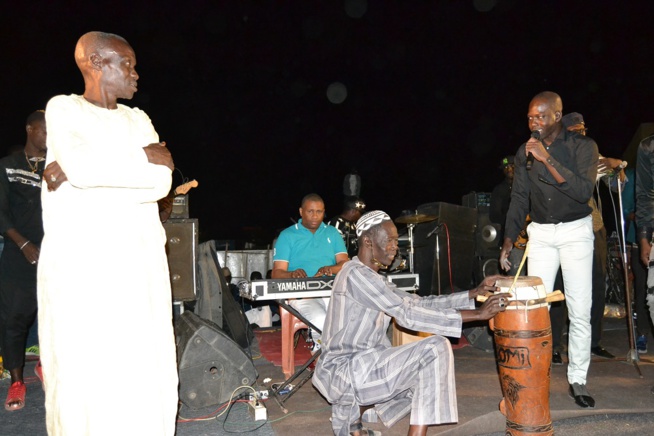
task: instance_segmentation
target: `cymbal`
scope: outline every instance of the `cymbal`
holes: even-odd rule
[[[435,220],[439,217],[434,215],[418,214],[413,214],[411,215],[404,215],[399,217],[394,220],[396,223],[403,224],[416,224]]]

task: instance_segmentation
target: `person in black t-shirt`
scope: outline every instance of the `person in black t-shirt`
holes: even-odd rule
[[[340,215],[333,218],[327,224],[336,228],[343,237],[348,253],[350,259],[357,255],[358,248],[357,248],[356,225],[357,220],[360,218],[366,206],[361,198],[354,196],[349,196],[345,198],[343,210]]]
[[[3,235],[5,244],[0,260],[0,333],[2,337],[2,350],[4,366],[10,371],[11,383],[5,403],[5,410],[12,411],[23,409],[25,402],[26,389],[23,379],[26,338],[37,313],[36,286],[36,273],[43,233],[41,198],[41,183],[45,160],[47,135],[44,111],[35,111],[26,120],[27,139],[24,149],[0,160],[0,231]]]

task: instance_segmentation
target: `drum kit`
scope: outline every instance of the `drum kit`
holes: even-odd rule
[[[420,214],[416,212],[402,215],[394,220],[396,224],[406,224],[408,231],[408,242],[409,246],[407,250],[409,261],[409,272],[414,274],[414,243],[413,230],[416,225],[436,220],[438,217],[434,215]],[[400,245],[400,250],[389,270],[390,273],[402,271],[406,270],[406,259],[401,255],[403,242],[407,241],[400,236],[399,247]]]

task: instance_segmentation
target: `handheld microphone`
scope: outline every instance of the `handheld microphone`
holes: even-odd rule
[[[526,165],[526,169],[530,171],[532,167],[534,162],[534,157],[533,155],[530,151],[527,156]],[[540,140],[540,132],[539,130],[535,130],[531,132],[531,137]]]

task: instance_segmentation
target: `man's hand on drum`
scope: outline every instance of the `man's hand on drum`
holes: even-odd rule
[[[491,293],[499,292],[500,288],[494,285],[499,279],[504,278],[504,276],[498,275],[494,275],[485,277],[480,284],[476,288],[469,290],[469,298],[473,299],[480,295],[485,295]]]
[[[500,294],[495,294],[488,298],[478,310],[479,314],[479,320],[487,320],[495,316],[497,313],[505,311],[507,305],[509,301],[508,298],[509,294],[503,293],[498,293]]]

